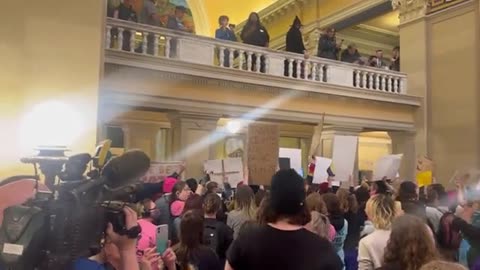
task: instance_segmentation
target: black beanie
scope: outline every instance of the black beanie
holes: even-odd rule
[[[301,212],[304,206],[306,196],[303,178],[293,169],[286,170],[280,170],[272,177],[270,196],[271,209],[278,215],[295,215]]]

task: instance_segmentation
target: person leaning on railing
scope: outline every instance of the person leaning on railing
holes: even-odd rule
[[[338,53],[341,47],[343,41],[337,44],[336,39],[336,33],[334,28],[328,28],[325,34],[322,34],[319,40],[317,56],[320,57],[329,59],[334,60],[338,60]]]
[[[261,24],[259,15],[253,11],[249,16],[249,18],[241,33],[241,37],[244,43],[246,44],[268,48],[269,46],[270,37],[266,28]],[[254,53],[251,60],[252,62],[252,70],[254,71],[256,67],[257,57]],[[265,72],[265,60],[263,55],[260,60],[261,64],[260,69],[261,72]]]
[[[215,34],[215,38],[218,39],[237,42],[237,38],[233,30],[229,25],[229,17],[225,15],[223,15],[219,17],[219,25],[220,27],[216,30]],[[224,51],[224,67],[230,67],[230,52],[228,49]],[[234,56],[237,57],[236,53]]]

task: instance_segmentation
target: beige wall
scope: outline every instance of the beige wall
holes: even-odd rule
[[[478,9],[473,5],[450,12],[447,12],[432,18],[429,27],[431,33],[430,50],[430,91],[429,100],[430,108],[429,137],[430,155],[436,163],[436,173],[444,182],[457,169],[479,168],[480,156],[480,118],[479,111],[480,99],[478,79],[479,71],[479,53],[480,45],[478,39]]]
[[[96,0],[76,1],[46,0],[44,1],[6,1],[1,8],[6,11],[0,19],[0,34],[2,38],[0,45],[0,57],[2,63],[0,69],[1,112],[0,119],[2,134],[0,140],[0,179],[14,174],[34,172],[30,166],[19,165],[18,160],[22,154],[19,127],[22,117],[33,105],[53,99],[66,102],[81,113],[87,129],[71,147],[73,152],[91,152],[94,148],[96,141],[98,85],[102,67],[102,43],[104,15],[104,2]]]

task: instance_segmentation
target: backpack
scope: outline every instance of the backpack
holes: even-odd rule
[[[440,220],[439,227],[437,234],[437,240],[440,247],[446,249],[457,250],[460,246],[462,239],[461,235],[459,231],[453,230],[452,226],[452,222],[455,218],[455,214],[448,212],[443,214]]]
[[[218,237],[218,232],[217,228],[218,224],[214,223],[215,224],[206,224],[204,225],[203,244],[208,247],[212,249],[214,252],[218,254],[219,241]]]

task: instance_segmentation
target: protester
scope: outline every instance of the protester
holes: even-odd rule
[[[177,181],[178,180],[172,177],[167,177],[163,182],[162,189],[163,195],[155,201],[156,207],[159,211],[159,215],[155,218],[154,223],[157,225],[165,224],[172,225],[171,222],[170,203],[172,195],[172,192],[173,188]]]
[[[137,237],[129,237],[126,235],[119,235],[113,231],[113,225],[109,223],[106,230],[106,235],[104,239],[101,252],[87,259],[85,258],[78,259],[75,261],[73,269],[78,270],[102,270],[113,269],[122,270],[126,269],[133,270],[141,270],[139,264],[136,253],[136,247]],[[155,263],[161,260],[168,270],[175,270],[176,268],[175,262],[176,258],[175,254],[169,247],[161,257],[154,256],[153,260],[148,260],[148,263],[142,265],[147,267],[145,270],[150,270],[148,267],[151,263]],[[130,208],[126,207],[123,210],[126,218],[125,222],[127,230],[135,230],[138,225],[136,212]]]
[[[141,216],[142,218],[138,220],[138,224],[141,228],[141,232],[136,247],[137,253],[142,259],[142,256],[150,259],[151,263],[148,267],[153,270],[158,270],[158,260],[153,260],[159,256],[155,253],[156,240],[157,226],[153,224],[153,220],[154,212],[158,212],[158,209],[155,208],[155,204],[149,199],[147,199],[143,202],[142,207]],[[146,270],[144,265],[141,270]]]
[[[189,198],[191,194],[191,190],[190,189],[186,184],[186,183],[182,181],[178,181],[174,186],[172,190],[172,194],[170,200],[170,212],[172,217],[179,217],[183,212],[183,210],[185,206],[185,201]]]
[[[177,256],[177,260],[181,270],[189,270],[193,269],[204,270],[221,270],[222,268],[219,259],[213,250],[202,244],[203,239],[204,219],[202,215],[197,211],[187,211],[183,216],[181,223],[181,232],[180,243],[173,248]]]
[[[337,196],[340,201],[341,208],[344,213],[343,217],[347,221],[348,225],[348,230],[344,245],[345,261],[345,266],[346,270],[354,269],[358,269],[358,264],[357,260],[358,254],[358,250],[357,250],[360,239],[360,235],[361,229],[364,225],[364,218],[363,213],[359,212],[357,199],[354,194],[351,194],[348,190],[344,189],[337,190]]]
[[[328,28],[324,34],[322,34],[319,40],[317,56],[320,57],[329,59],[333,60],[337,60],[338,58],[338,53],[341,47],[342,42],[337,44],[336,37],[335,29],[333,28]]]
[[[167,28],[180,31],[193,33],[195,31],[191,28],[186,27],[183,21],[184,18],[187,10],[184,6],[176,6],[174,13],[174,16],[169,16],[167,24]]]
[[[427,188],[427,197],[426,216],[429,223],[432,227],[434,233],[437,233],[439,229],[440,221],[444,213],[448,212],[448,207],[442,207],[440,204],[440,200],[439,195],[435,189],[431,186],[430,186],[428,187]]]
[[[125,0],[121,2],[117,8],[115,8],[113,16],[116,20],[117,19],[134,22],[138,22],[137,14],[133,7],[134,0]],[[122,46],[122,50],[130,51],[131,47],[130,44],[131,34],[132,33],[128,30],[122,32],[123,38]],[[114,28],[112,31],[112,37],[113,35],[112,41],[118,37],[118,29]]]
[[[375,228],[374,232],[361,239],[359,243],[358,254],[359,252],[358,258],[359,270],[373,270],[382,266],[385,247],[386,247],[391,233],[391,226],[396,214],[395,211],[395,205],[393,200],[389,195],[378,194],[369,199],[366,206],[366,213]]]
[[[327,215],[328,213],[326,205],[322,198],[322,196],[318,193],[312,193],[307,196],[306,201],[307,208],[311,215],[311,220],[305,227],[309,230],[330,241],[334,240],[336,233],[335,228],[331,225]]]
[[[186,212],[191,210],[196,211],[203,211],[203,199],[200,195],[196,194],[191,194],[185,202],[185,204],[181,215],[175,218],[173,222],[173,227],[174,233],[172,239],[171,239],[174,244],[178,242],[178,239],[180,239],[180,227],[182,216]]]
[[[396,199],[398,201],[401,203],[401,207],[404,213],[413,215],[417,216],[423,220],[428,224],[426,213],[425,205],[419,200],[418,188],[416,184],[410,181],[403,181],[400,185]],[[429,225],[431,228],[432,226],[430,223]]]
[[[241,34],[241,38],[245,44],[269,48],[270,37],[266,28],[261,24],[259,15],[253,11],[249,16],[246,24],[242,30]],[[263,56],[261,56],[260,61],[260,72],[265,73],[265,60]],[[252,70],[255,71],[257,67],[256,68],[257,62],[257,57],[254,53],[251,57],[252,59]]]
[[[373,66],[377,68],[385,68],[387,66],[383,58],[383,50],[380,50],[380,49],[376,51],[375,57],[375,61],[373,62]]]
[[[198,185],[199,187],[197,180],[193,178],[190,178],[185,181],[187,185],[190,189],[193,192],[191,193],[196,193],[197,191]]]
[[[243,185],[238,187],[235,195],[235,201],[234,199],[235,206],[234,210],[228,213],[227,221],[227,225],[234,230],[234,238],[236,239],[238,236],[241,228],[244,223],[250,220],[254,220],[256,216],[256,207],[255,203],[254,194],[252,190],[249,186]]]
[[[160,17],[155,6],[155,0],[145,0],[144,3],[141,15],[141,23],[155,26],[159,26],[160,24]]]
[[[439,256],[435,246],[435,242],[430,230],[425,224],[423,220],[413,215],[407,214],[396,218],[393,223],[390,237],[385,251],[382,270],[418,270],[425,264],[438,258]]]
[[[332,242],[336,252],[343,264],[345,255],[344,254],[344,243],[347,236],[349,223],[344,219],[344,213],[341,208],[340,201],[336,195],[332,193],[327,193],[321,196],[326,204],[328,212],[328,216],[331,224],[335,227],[336,233],[334,240]]]
[[[356,44],[352,43],[350,43],[346,49],[342,51],[341,56],[341,61],[344,62],[357,64],[361,64],[362,63],[361,59],[361,55],[360,55],[356,46]]]
[[[451,262],[436,260],[435,260],[426,264],[419,269],[422,270],[469,270],[460,264],[455,263]]]
[[[216,216],[219,211],[221,211],[222,203],[220,197],[215,194],[210,194],[206,196],[203,204],[204,216],[205,217],[204,224],[203,244],[204,244],[214,250],[218,256],[222,265],[225,265],[226,259],[226,253],[229,247],[233,240],[233,230],[224,223],[217,220]]]
[[[219,23],[220,27],[216,30],[215,34],[215,38],[228,41],[232,41],[236,42],[237,38],[233,30],[229,26],[229,17],[225,15],[223,15],[219,17]],[[226,67],[230,67],[231,63],[230,62],[230,50],[226,49],[224,52],[223,66]]]
[[[396,71],[400,71],[400,48],[401,47],[397,46],[393,48],[392,53],[392,57],[390,66],[390,70]]]
[[[293,170],[279,170],[272,178],[269,205],[268,224],[251,226],[244,230],[232,244],[227,256],[227,262],[225,270],[263,270],[267,269],[284,270],[305,270],[309,269],[324,270],[340,270],[342,264],[328,240],[318,237],[302,227],[310,221],[310,216],[305,203],[304,180]]]
[[[296,16],[286,36],[286,51],[289,52],[305,55],[303,56],[308,59],[308,53],[304,45],[302,34],[300,30],[303,25],[297,15]],[[285,60],[285,66],[284,73],[285,71],[285,76],[289,76],[289,65],[292,64],[293,77],[297,79],[297,61],[293,61],[291,64],[288,60]],[[302,79],[305,76],[303,70],[304,65],[302,62],[301,69],[301,75]]]

